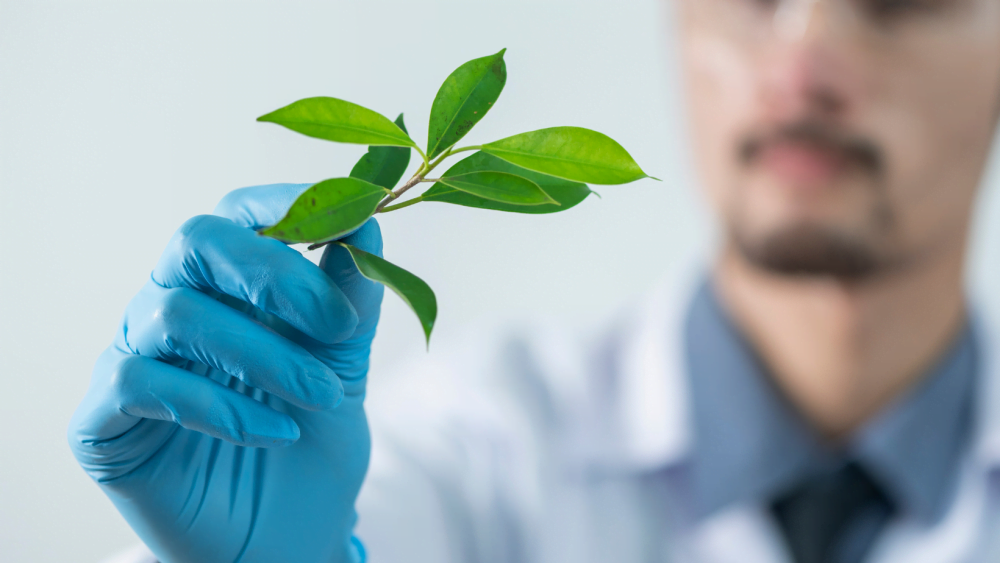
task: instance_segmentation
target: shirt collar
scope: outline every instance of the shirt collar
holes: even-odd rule
[[[749,499],[773,496],[788,483],[805,474],[825,454],[765,374],[763,367],[749,345],[721,309],[709,285],[705,283],[695,295],[686,318],[684,340],[694,435],[689,462],[697,508],[700,515],[707,516],[728,505]]]
[[[881,480],[894,498],[903,504],[902,508],[926,522],[936,522],[944,515],[954,492],[963,455],[970,447],[973,436],[976,388],[979,383],[979,356],[974,324],[966,325],[948,350],[928,372],[923,380],[862,429],[851,443],[851,449]]]
[[[765,500],[815,474],[833,469],[847,459],[854,459],[866,467],[906,513],[928,522],[935,522],[945,513],[957,480],[962,450],[968,445],[971,423],[971,406],[976,369],[976,352],[970,328],[964,329],[949,350],[918,385],[887,408],[840,449],[829,448],[809,428],[805,421],[774,385],[761,362],[720,305],[709,283],[705,282],[693,300],[686,319],[685,345],[695,437],[690,463],[695,495],[701,513],[705,516],[731,504],[752,499]]]

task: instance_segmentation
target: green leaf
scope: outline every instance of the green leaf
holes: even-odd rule
[[[275,225],[259,232],[262,234],[288,243],[306,243],[323,242],[339,238],[359,227],[373,214],[379,203],[390,191],[380,186],[355,178],[336,178],[319,182],[308,189],[296,199],[284,217]]]
[[[443,202],[477,208],[521,213],[538,214],[552,213],[569,209],[584,200],[592,192],[585,184],[573,182],[521,168],[501,159],[482,152],[477,152],[453,165],[444,175],[449,176],[458,176],[477,171],[490,171],[510,173],[529,179],[560,204],[520,205],[504,203],[480,197],[437,183],[421,196],[421,200]]]
[[[623,147],[607,136],[598,132],[578,127],[554,127],[512,136],[481,146],[483,151],[528,169],[566,179],[592,184],[622,184],[648,177]]]
[[[367,153],[359,160],[351,171],[350,176],[381,186],[392,190],[402,177],[409,163],[411,152],[410,148],[402,147],[370,146]],[[403,114],[400,114],[395,123],[403,132],[407,132],[403,119]]]
[[[465,136],[471,128],[483,118],[498,98],[505,84],[506,78],[506,67],[503,58],[506,48],[497,54],[472,60],[459,67],[447,78],[439,90],[432,105],[428,135],[428,157],[433,158],[447,150]]]
[[[454,176],[443,177],[437,182],[453,188],[483,198],[499,202],[518,205],[559,204],[533,182],[525,178],[505,172],[480,171]]]
[[[392,121],[378,113],[347,101],[329,97],[314,97],[297,101],[280,109],[257,118],[257,121],[276,123],[297,132],[313,137],[331,141],[358,144],[387,146],[416,147],[416,143]]]
[[[396,293],[411,309],[416,315],[423,329],[428,346],[430,337],[437,316],[437,306],[435,294],[425,282],[411,273],[379,257],[342,242],[338,242],[339,245],[347,249],[362,275],[368,279],[381,283]]]

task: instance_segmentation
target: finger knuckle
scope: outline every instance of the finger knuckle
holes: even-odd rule
[[[186,288],[168,288],[162,294],[151,315],[157,325],[168,331],[184,326],[188,323],[193,300],[191,294],[194,290]]]
[[[201,241],[209,237],[211,232],[217,228],[218,223],[224,219],[210,215],[198,215],[189,219],[182,224],[175,233],[171,240],[170,245],[177,255],[185,256],[193,252],[197,251]]]
[[[146,363],[142,356],[135,355],[129,355],[122,358],[115,363],[112,368],[109,380],[109,386],[116,395],[120,397],[132,394],[141,384],[144,374],[144,368]]]
[[[126,306],[124,313],[123,322],[126,327],[133,327],[139,321],[145,317],[148,304],[150,300],[150,295],[155,295],[155,291],[162,289],[154,283],[147,283],[129,302]]]
[[[190,331],[194,322],[193,312],[197,307],[197,291],[189,288],[165,288],[152,283],[147,285],[127,307],[125,317],[125,340],[130,351],[136,354],[147,355],[165,351],[176,351],[177,336],[186,331]]]
[[[252,193],[252,188],[237,188],[229,192],[221,199],[214,209],[213,214],[222,217],[233,218],[239,216],[242,209],[248,193]]]
[[[150,313],[147,328],[151,336],[164,343],[167,349],[173,350],[175,337],[180,332],[191,329],[192,318],[191,314],[194,303],[193,290],[186,288],[170,288],[165,290]]]

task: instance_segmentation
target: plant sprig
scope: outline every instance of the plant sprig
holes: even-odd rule
[[[622,146],[602,133],[578,127],[554,127],[518,134],[485,144],[456,148],[456,144],[487,114],[499,97],[506,82],[505,49],[496,54],[468,61],[450,74],[437,93],[431,109],[426,153],[408,134],[401,114],[394,122],[376,112],[344,100],[327,97],[306,98],[260,117],[258,121],[275,123],[302,134],[329,141],[368,145],[369,149],[347,177],[322,180],[302,193],[279,222],[258,232],[288,243],[309,243],[310,251],[335,242],[347,250],[364,277],[385,285],[398,294],[417,315],[428,343],[437,315],[436,297],[430,287],[416,276],[383,259],[338,241],[376,214],[394,211],[425,202],[440,202],[491,210],[537,214],[568,210],[593,193],[587,184],[623,184],[648,177]],[[448,158],[469,151],[476,151],[434,178],[427,177]],[[415,173],[398,187],[414,149],[423,160]],[[421,194],[401,201],[405,194],[422,183],[431,185]]]

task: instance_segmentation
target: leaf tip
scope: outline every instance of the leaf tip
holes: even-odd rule
[[[275,121],[274,117],[276,113],[281,110],[274,110],[276,111],[269,112],[256,118],[256,122],[273,122]]]
[[[408,137],[408,132],[404,120],[404,114],[401,112],[394,122],[394,124],[402,130]]]
[[[656,177],[654,177],[649,175],[645,175],[645,178],[651,179],[660,182],[662,182],[662,180]]]
[[[503,48],[494,56],[501,58],[503,58],[504,55],[507,49],[508,48]]]

